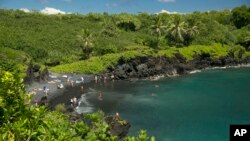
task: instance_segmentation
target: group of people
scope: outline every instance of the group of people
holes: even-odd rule
[[[84,89],[83,84],[85,80],[83,76],[80,77],[80,80],[79,80],[75,82],[72,78],[72,77],[65,75],[62,76],[62,77],[67,79],[68,84],[70,84],[72,88],[73,86],[74,88],[74,83],[82,83],[80,87],[81,93],[85,92],[84,91]],[[100,81],[104,80],[103,81],[105,84],[108,78],[106,75],[102,76],[96,76],[98,75],[94,76],[94,79],[97,84],[99,80]],[[78,98],[74,97],[70,99],[71,106],[73,107],[77,106],[77,99]],[[44,86],[43,88],[43,92],[46,98],[47,98],[49,92],[49,88],[48,90],[47,86]],[[63,83],[61,83],[57,85],[58,90],[59,89],[63,89],[65,87]],[[103,96],[102,92],[99,92],[98,99],[98,100],[102,101],[103,100]],[[115,78],[116,77],[112,74],[110,77],[110,80],[114,80]],[[36,104],[38,103],[36,102],[35,102]]]
[[[96,84],[97,83],[99,82],[97,81],[102,81],[103,78],[103,82],[106,83],[108,78],[106,75],[102,76],[99,76],[99,78],[96,74],[94,78]],[[110,76],[110,80],[114,81],[115,77],[113,74]]]
[[[67,78],[67,83],[71,85],[71,87],[74,87],[75,82],[76,84],[79,83],[84,83],[84,77],[82,76],[79,78],[82,80],[78,81],[80,80],[76,80],[74,81],[72,76],[70,76],[64,75],[64,78]],[[72,72],[72,74],[73,74],[73,73]]]

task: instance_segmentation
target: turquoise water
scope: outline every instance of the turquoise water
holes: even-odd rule
[[[93,86],[93,90],[102,91],[103,95],[103,101],[98,101],[96,97],[98,94],[92,96],[88,101],[97,109],[101,109],[110,114],[114,114],[115,112],[119,112],[122,118],[128,120],[131,124],[130,134],[133,135],[140,129],[146,129],[150,135],[154,135],[158,141],[229,141],[229,124],[250,124],[250,68],[239,68],[235,69],[205,70],[199,73],[164,79],[156,81],[143,80],[131,82],[124,81],[104,84],[97,84]]]

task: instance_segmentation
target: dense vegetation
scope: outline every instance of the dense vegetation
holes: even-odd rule
[[[109,126],[104,120],[104,114],[101,112],[90,114],[85,116],[85,120],[76,122],[70,122],[68,116],[62,113],[54,111],[49,111],[44,107],[38,107],[30,105],[30,95],[26,94],[25,88],[19,75],[1,71],[0,74],[0,140],[3,141],[67,141],[114,141],[118,140],[117,137],[110,134]],[[123,140],[128,141],[145,141],[149,140],[146,131],[142,130],[138,133],[138,137],[127,137]],[[150,140],[155,141],[154,137],[151,137]]]
[[[195,12],[188,14],[156,14],[138,13],[137,15],[124,13],[111,15],[107,13],[100,14],[98,13],[90,13],[86,15],[77,14],[55,15],[47,15],[36,12],[27,13],[17,10],[0,10],[0,52],[1,60],[0,65],[2,69],[12,71],[13,66],[17,66],[22,72],[30,61],[52,68],[53,71],[60,72],[67,72],[72,71],[86,73],[97,73],[105,70],[113,65],[117,64],[117,61],[122,57],[128,60],[135,57],[144,55],[149,56],[172,56],[174,52],[178,51],[190,61],[195,53],[202,51],[208,51],[213,57],[227,54],[229,50],[243,50],[245,56],[249,56],[250,34],[250,7],[246,6],[241,6],[231,10],[203,12]]]
[[[26,94],[21,79],[27,67],[31,63],[40,65],[46,67],[55,72],[101,73],[111,67],[115,67],[119,60],[129,61],[131,59],[141,56],[164,57],[172,58],[176,53],[180,53],[187,61],[192,60],[194,56],[204,53],[207,53],[214,59],[228,55],[229,52],[237,55],[240,51],[243,58],[250,57],[250,7],[246,6],[241,6],[231,10],[202,12],[195,12],[188,14],[149,14],[145,13],[131,14],[124,13],[111,15],[107,13],[90,13],[86,15],[77,14],[55,15],[47,15],[36,12],[32,12],[26,13],[19,10],[0,10],[0,140],[16,141],[21,140],[44,140],[48,141],[57,140],[117,140],[117,137],[113,136],[109,133],[109,126],[104,122],[102,113],[100,112],[88,115],[85,118],[89,120],[91,124],[82,121],[70,124],[68,116],[59,112],[53,112],[49,111],[44,107],[38,107],[30,106],[30,97]],[[148,138],[145,131],[140,131],[139,137],[128,137],[124,140],[133,141],[146,141]]]

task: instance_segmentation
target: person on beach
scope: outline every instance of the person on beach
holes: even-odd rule
[[[96,82],[97,84],[98,78],[96,75],[95,78],[94,77],[95,80],[95,84]]]
[[[28,92],[32,95],[36,95],[36,89],[34,87],[34,90],[33,88],[31,92]]]
[[[70,84],[70,78],[68,77],[67,79],[67,83]]]
[[[44,94],[47,88],[45,85],[43,88]]]
[[[64,88],[64,85],[62,83],[57,86],[59,90],[60,89]]]
[[[71,107],[73,107],[73,97],[72,99],[71,97],[70,102]]]
[[[71,82],[71,86],[74,87],[74,81],[73,80],[69,81]]]
[[[115,119],[116,120],[120,120],[120,116],[118,112],[116,112]]]
[[[82,76],[81,79],[82,83],[84,83],[84,78]]]
[[[82,84],[81,89],[82,94],[84,92],[84,88]]]
[[[114,74],[111,75],[111,80],[114,81]]]
[[[45,85],[43,89],[44,91],[44,93],[47,98],[48,95],[48,90],[49,90]]]
[[[108,77],[104,76],[104,83],[106,83],[107,78]]]
[[[76,106],[77,106],[77,98],[75,96],[73,99],[73,105]]]

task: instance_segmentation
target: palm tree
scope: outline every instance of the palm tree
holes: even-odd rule
[[[80,35],[77,35],[78,40],[81,42],[82,49],[84,57],[83,55],[84,60],[85,59],[88,59],[89,58],[92,51],[93,43],[92,44],[93,40],[92,33],[87,29],[82,29]]]
[[[100,33],[106,37],[117,37],[118,35],[117,28],[113,20],[114,19],[105,19],[104,17],[104,20],[102,24],[103,28],[101,32]]]
[[[154,24],[152,25],[151,26],[152,31],[153,29],[152,33],[156,35],[157,35],[158,39],[162,34],[162,33],[166,27],[167,26],[164,26],[160,16],[158,14],[154,19]]]
[[[173,20],[169,27],[168,26],[168,30],[167,30],[173,38],[173,39],[175,43],[175,44],[182,43],[184,41],[184,37],[183,37],[186,33],[187,32],[186,27],[187,27],[185,22],[181,20],[181,19],[180,15],[175,15]]]
[[[191,25],[192,26],[188,25],[187,30],[187,34],[191,36],[192,37],[200,33],[199,32],[198,26],[194,25],[193,26]]]
[[[185,40],[185,44],[188,45],[191,43],[195,36],[199,34],[199,30],[198,25],[200,24],[196,19],[192,18],[188,20],[187,19],[187,24],[188,22],[186,29]]]

